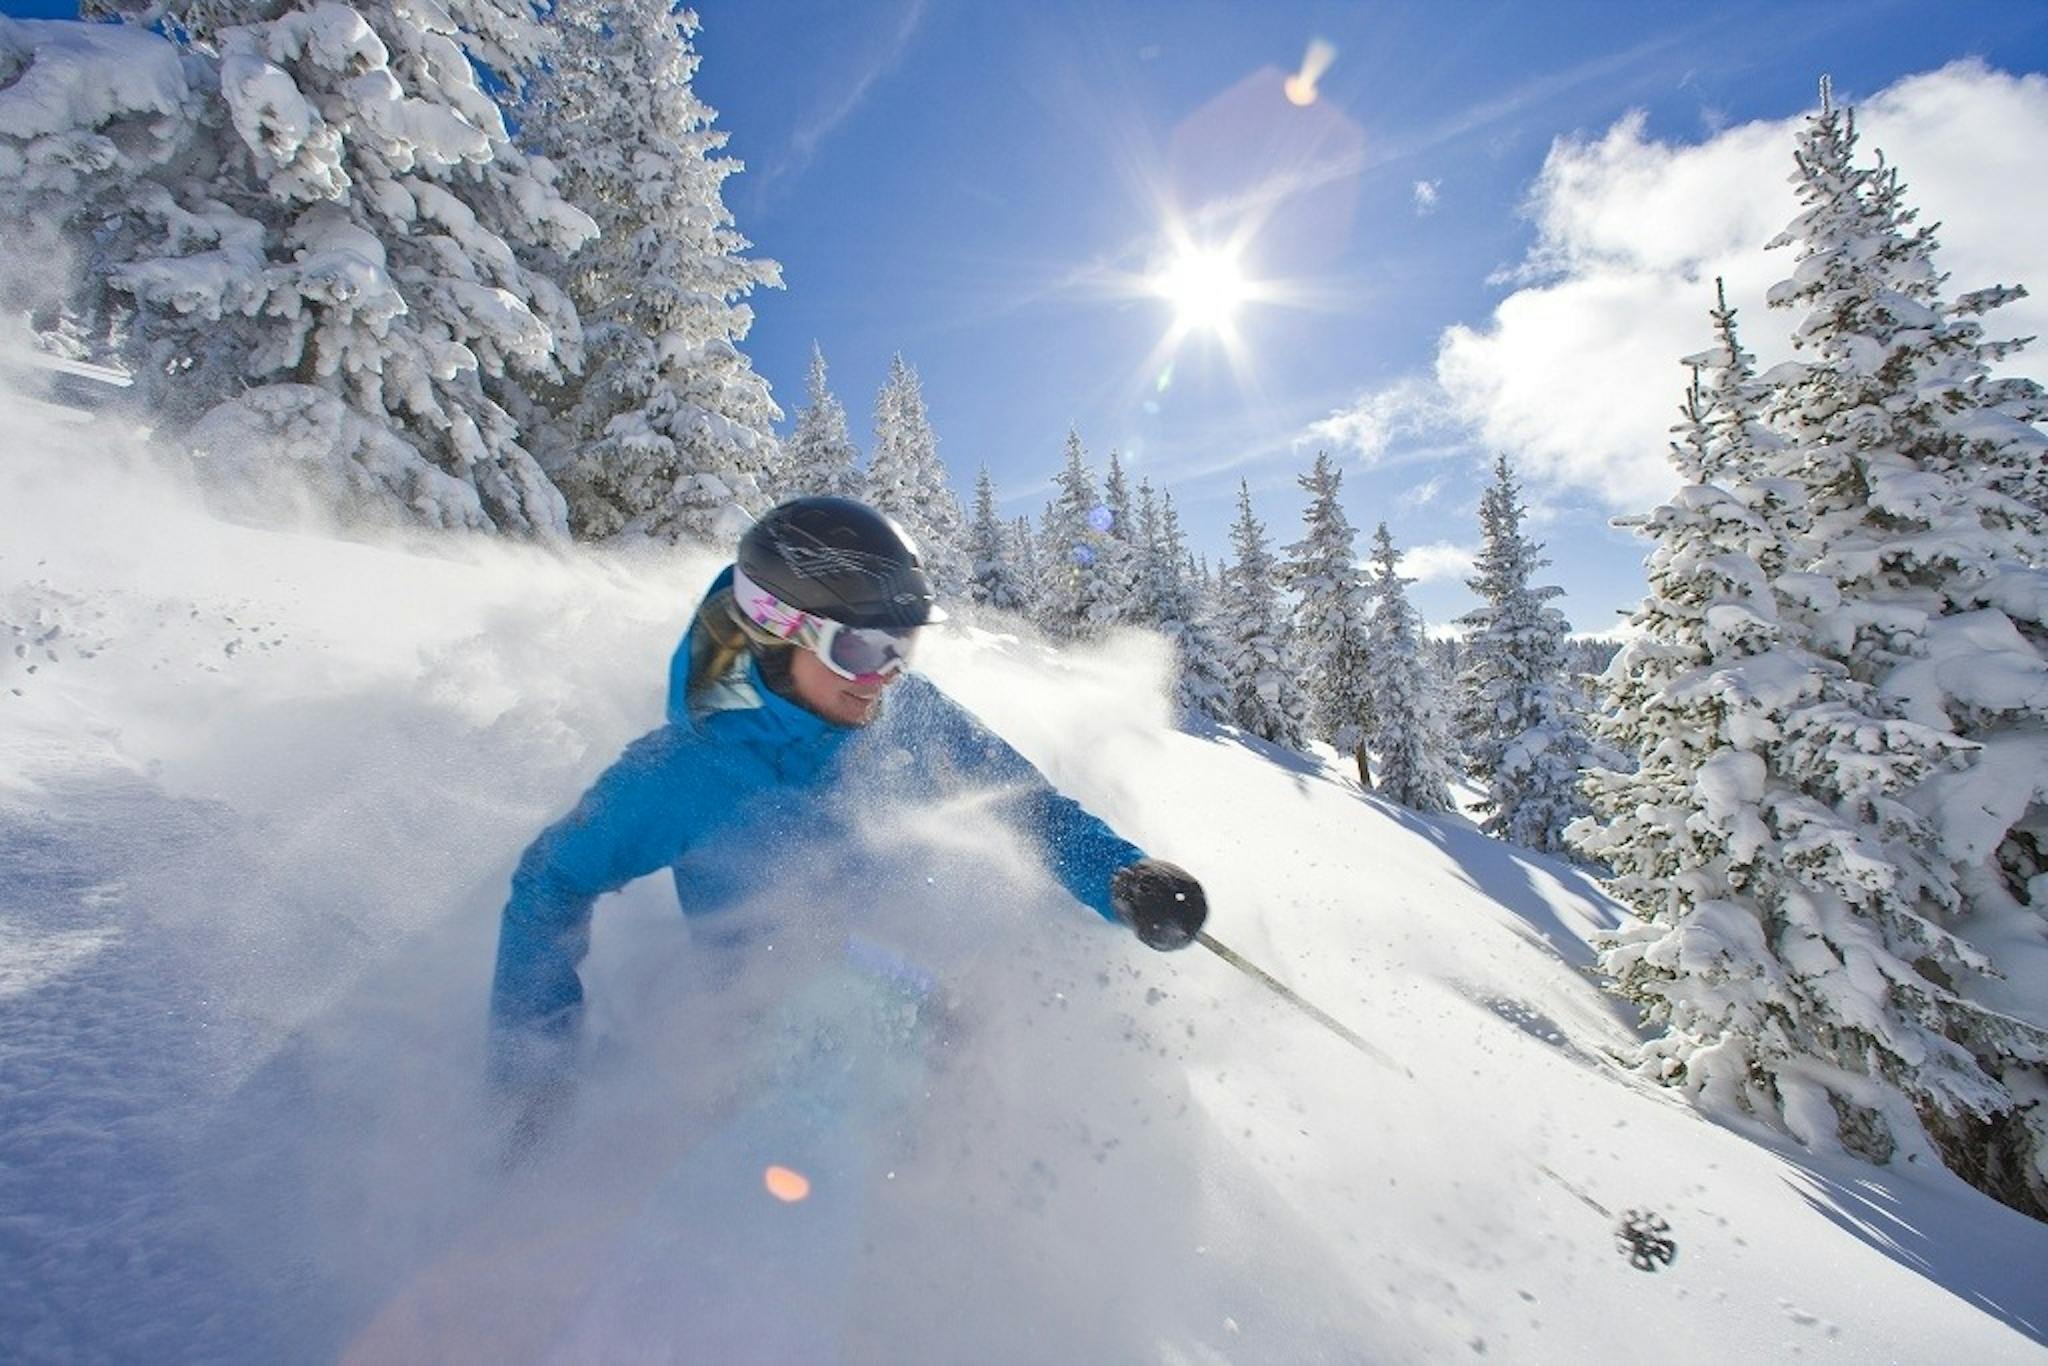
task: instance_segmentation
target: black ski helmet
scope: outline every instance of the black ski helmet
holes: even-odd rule
[[[907,629],[944,620],[916,544],[895,522],[864,503],[841,497],[813,496],[786,501],[767,512],[748,529],[739,544],[735,565],[749,580],[787,604],[808,613],[853,627]]]

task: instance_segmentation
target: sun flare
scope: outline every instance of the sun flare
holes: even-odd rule
[[[1153,284],[1154,292],[1174,305],[1177,330],[1184,333],[1199,330],[1228,331],[1238,306],[1249,296],[1248,284],[1233,253],[1227,251],[1186,246],[1156,277]]]

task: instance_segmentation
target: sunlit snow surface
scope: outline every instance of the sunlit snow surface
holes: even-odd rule
[[[1064,657],[998,631],[948,628],[920,662],[1064,786],[1148,849],[1194,868],[1212,892],[1216,934],[1361,1032],[1394,1066],[1359,1053],[1202,950],[1159,957],[1067,902],[970,801],[861,813],[861,851],[763,849],[759,899],[722,924],[682,921],[666,879],[647,879],[599,908],[583,1086],[546,1145],[509,1169],[477,1077],[495,920],[517,852],[632,737],[658,721],[667,652],[713,561],[612,561],[447,537],[376,545],[212,521],[118,432],[0,404],[0,1359],[303,1361],[1417,1361],[2040,1360],[2048,1307],[2048,1232],[1935,1172],[1874,1170],[1717,1127],[1600,1061],[1631,1028],[1581,970],[1615,910],[1574,870],[1360,796],[1342,772],[1235,739],[1166,729],[1156,652],[1140,641]],[[803,1202],[768,1194],[777,1080],[793,1048],[862,1049],[828,1020],[848,929],[915,964],[938,984],[913,1042],[840,1117]],[[1630,1269],[1597,1208],[1653,1207],[1672,1222],[1679,1259],[1654,1276]]]

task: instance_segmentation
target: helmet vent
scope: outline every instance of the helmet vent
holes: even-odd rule
[[[775,547],[791,570],[803,578],[822,578],[842,574],[853,574],[879,584],[885,583],[893,576],[897,566],[888,558],[867,552],[828,546],[816,543],[802,544],[778,535],[774,540]]]

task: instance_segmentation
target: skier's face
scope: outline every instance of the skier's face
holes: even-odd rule
[[[849,727],[865,725],[875,718],[883,692],[904,675],[900,672],[851,680],[835,674],[810,649],[796,648],[793,653],[790,675],[792,689],[801,704],[827,721]]]

